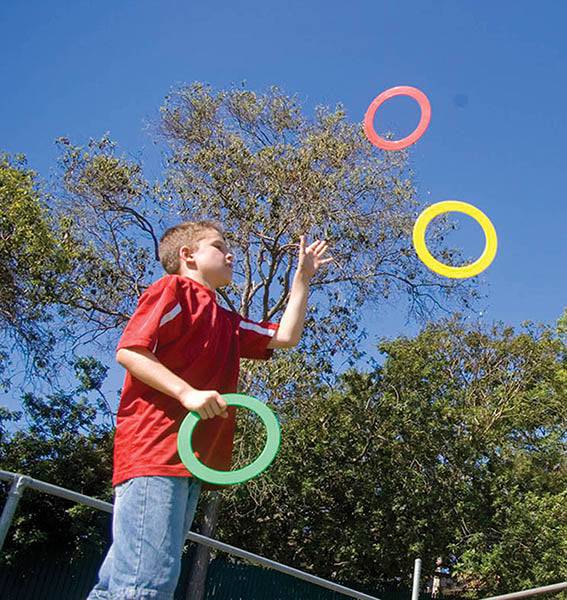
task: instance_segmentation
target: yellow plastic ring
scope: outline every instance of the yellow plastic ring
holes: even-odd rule
[[[440,202],[427,207],[419,216],[415,223],[413,230],[413,241],[414,247],[419,257],[426,266],[433,271],[449,278],[467,278],[477,275],[486,269],[496,256],[497,248],[497,239],[496,230],[486,215],[473,205],[460,201],[450,200]],[[449,266],[436,260],[426,247],[425,238],[426,229],[431,220],[441,214],[452,211],[461,212],[475,219],[481,226],[485,235],[485,248],[480,258],[471,264],[460,267]]]

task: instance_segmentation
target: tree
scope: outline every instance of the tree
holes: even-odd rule
[[[219,520],[219,536],[228,542],[322,576],[366,586],[410,578],[414,557],[424,557],[424,571],[433,570],[436,556],[450,557],[454,573],[471,590],[485,594],[505,592],[559,581],[565,578],[565,433],[567,389],[565,385],[565,346],[551,330],[527,324],[520,334],[500,323],[489,327],[467,326],[461,316],[425,327],[415,339],[383,340],[378,349],[387,356],[384,365],[367,374],[353,369],[342,375],[337,386],[278,408],[283,430],[281,451],[269,471],[260,478],[225,492],[227,520]],[[259,452],[265,439],[258,423],[252,420],[243,443],[251,456]]]
[[[80,341],[103,345],[104,350],[113,351],[116,330],[124,326],[139,296],[159,272],[157,261],[158,230],[173,220],[213,217],[223,221],[238,262],[233,285],[218,293],[226,306],[252,318],[277,320],[288,300],[298,235],[328,238],[337,259],[333,266],[311,283],[312,298],[303,341],[298,351],[277,353],[269,365],[244,364],[242,390],[253,390],[261,398],[292,405],[321,386],[333,386],[336,379],[335,360],[341,357],[351,366],[363,356],[356,346],[365,334],[362,310],[408,297],[408,315],[419,319],[458,307],[467,309],[478,296],[475,280],[449,280],[432,274],[417,258],[411,246],[411,232],[419,207],[404,153],[381,153],[366,141],[360,124],[350,124],[341,105],[333,111],[319,106],[311,120],[304,116],[298,101],[273,88],[261,95],[239,88],[216,93],[199,83],[175,91],[166,100],[157,130],[167,146],[163,181],[151,184],[145,179],[141,163],[116,155],[116,145],[106,136],[81,148],[65,138],[59,138],[61,175],[50,201],[54,235],[64,249],[67,260],[61,272],[48,279],[51,287],[41,300],[56,306],[74,349]],[[460,259],[459,251],[446,247],[444,235],[453,225],[442,216],[430,226],[430,249],[450,263]]]
[[[108,501],[112,501],[112,489],[110,483],[112,468],[113,417],[106,399],[100,390],[108,369],[92,357],[84,357],[74,362],[73,366],[78,384],[68,391],[58,390],[43,398],[28,392],[22,395],[22,411],[17,413],[3,409],[0,415],[0,463],[3,469],[20,473]],[[3,549],[3,560],[11,564],[36,556],[38,560],[45,556],[48,546],[50,556],[78,559],[91,549],[106,544],[104,531],[107,527],[108,514],[49,495],[28,490],[22,497],[11,527],[12,535],[8,536]],[[19,419],[23,415],[27,422],[27,427],[8,434],[3,423]],[[8,491],[9,484],[1,482],[3,496]]]
[[[39,375],[49,379],[58,360],[52,351],[58,337],[52,325],[54,314],[43,300],[52,292],[51,282],[59,277],[66,267],[66,255],[56,237],[48,211],[41,201],[42,190],[35,173],[27,168],[25,158],[20,155],[13,158],[3,153],[0,157],[0,281],[0,328],[2,335],[0,342],[0,386],[6,391],[10,388],[12,377],[8,375],[14,367],[9,358],[18,349],[20,356],[28,358],[24,375],[32,381]]]
[[[566,461],[567,385],[567,342],[564,326],[567,315],[565,310],[557,325],[557,338],[552,341],[546,333],[536,345],[518,335],[517,348],[524,355],[516,375],[525,374],[521,384],[515,384],[508,405],[501,399],[488,424],[499,436],[487,445],[485,462],[489,475],[485,483],[484,512],[487,523],[464,532],[454,550],[460,555],[455,571],[471,590],[486,588],[496,592],[509,591],[564,581],[567,574],[567,465]],[[524,371],[531,363],[530,376]]]
[[[334,111],[319,107],[311,123],[303,115],[296,99],[285,96],[275,87],[262,96],[240,88],[214,94],[205,86],[197,84],[170,94],[163,109],[160,130],[170,149],[166,186],[183,216],[202,217],[210,214],[226,223],[231,244],[241,251],[241,284],[225,299],[232,308],[248,316],[255,293],[261,292],[261,319],[272,319],[282,310],[288,298],[293,265],[293,245],[304,231],[329,240],[338,265],[313,281],[312,289],[319,292],[320,304],[314,302],[302,351],[313,355],[324,372],[334,352],[346,350],[352,365],[359,356],[352,343],[365,333],[359,327],[361,308],[406,291],[412,300],[411,309],[424,315],[429,301],[436,304],[432,289],[452,296],[465,283],[432,278],[411,250],[410,232],[417,213],[413,188],[405,168],[405,155],[394,153],[379,154],[366,140],[359,125],[348,124],[341,106]],[[444,226],[434,231],[433,244],[438,250]],[[208,518],[215,521],[214,510]]]

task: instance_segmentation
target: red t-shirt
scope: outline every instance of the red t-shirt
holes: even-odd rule
[[[190,278],[177,275],[166,275],[151,285],[139,298],[138,305],[119,341],[117,348],[144,347],[153,352],[161,363],[196,389],[217,391],[222,394],[237,392],[240,358],[269,359],[274,352],[266,347],[279,325],[265,321],[256,323],[218,305],[216,301],[216,292]],[[177,433],[183,420],[189,411],[177,400],[140,381],[126,371],[118,412],[114,446],[113,487],[132,477],[154,475],[187,477],[191,475],[180,459],[177,450]],[[212,419],[200,420],[193,434],[193,447],[200,460],[209,467],[220,470],[230,470],[235,422],[236,407],[228,407],[228,418],[216,417]],[[218,489],[219,486],[205,484],[204,489]]]

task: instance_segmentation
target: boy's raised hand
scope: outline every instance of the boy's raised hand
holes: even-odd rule
[[[306,248],[305,246],[305,236],[301,234],[300,241],[297,274],[305,277],[311,279],[322,265],[326,264],[334,260],[334,258],[330,257],[323,259],[322,257],[328,248],[327,241],[317,240]]]

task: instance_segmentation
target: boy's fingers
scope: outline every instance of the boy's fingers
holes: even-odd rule
[[[317,251],[322,251],[322,249],[327,247],[328,243],[324,240],[318,240],[312,243],[309,249],[314,249]]]
[[[227,413],[226,409],[225,409],[218,407],[216,411],[215,411],[217,416],[220,416],[224,418],[228,417],[228,413]]]
[[[224,418],[228,418],[227,408],[227,404],[220,394],[219,394],[216,399],[217,402],[215,411],[217,415],[219,415]]]

